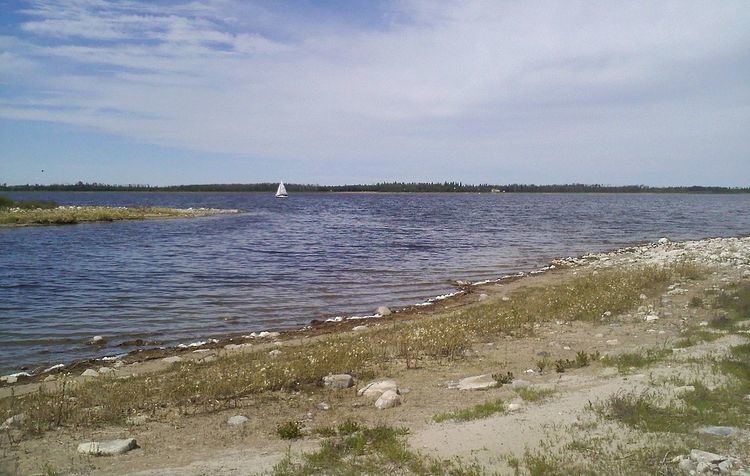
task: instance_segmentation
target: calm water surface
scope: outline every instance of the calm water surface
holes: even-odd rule
[[[674,240],[750,234],[750,195],[478,194],[294,194],[285,201],[260,193],[12,193],[12,198],[52,199],[62,204],[149,205],[188,207],[240,208],[243,215],[156,221],[83,224],[71,226],[0,229],[0,371],[7,372],[26,364],[67,362],[76,359],[124,352],[116,344],[138,338],[172,344],[254,331],[298,327],[316,319],[345,315],[371,314],[378,305],[403,306],[454,290],[450,280],[481,280],[544,266],[552,258],[608,249],[667,236]],[[97,333],[109,338],[110,347],[94,351],[83,343]]]

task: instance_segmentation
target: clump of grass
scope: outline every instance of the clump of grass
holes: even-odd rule
[[[702,298],[698,296],[693,296],[688,303],[689,307],[696,308],[701,308],[704,306],[704,302]]]
[[[524,401],[531,402],[538,402],[546,400],[554,394],[554,390],[550,389],[523,388],[522,388],[516,390],[516,392]]]
[[[545,369],[549,368],[552,364],[552,360],[545,356],[541,359],[536,360],[536,365],[539,370],[540,373],[544,373]]]
[[[51,209],[58,206],[55,202],[51,201],[33,200],[16,201],[4,196],[0,196],[0,210],[11,208],[15,208],[24,210],[41,209]]]
[[[301,438],[302,434],[302,428],[299,422],[295,421],[288,421],[278,426],[276,431],[278,436],[282,439],[286,439],[290,440],[297,439]]]
[[[503,412],[505,407],[501,399],[496,399],[494,400],[478,404],[468,408],[451,412],[440,413],[433,416],[433,421],[440,423],[448,420],[463,421],[469,421],[488,417],[494,414]]]
[[[603,365],[608,366],[616,366],[620,372],[625,372],[633,368],[640,368],[649,366],[657,362],[662,360],[671,354],[671,349],[663,348],[648,349],[644,352],[631,352],[619,354],[615,356],[606,356],[601,359]]]
[[[294,458],[290,453],[273,468],[273,475],[278,476],[296,476],[326,474],[381,474],[385,472],[396,474],[453,474],[480,475],[480,468],[473,466],[464,466],[460,462],[444,461],[422,456],[410,450],[404,438],[408,433],[407,429],[381,425],[374,427],[362,427],[352,434],[323,441],[319,450]]]
[[[593,361],[597,361],[601,358],[599,351],[589,354],[584,351],[577,352],[575,360],[567,359],[559,359],[554,362],[556,372],[563,373],[568,369],[581,368],[586,367]]]
[[[673,343],[673,348],[685,348],[706,342],[711,342],[722,337],[722,334],[696,329],[694,329],[684,334],[685,335]]]
[[[360,430],[361,426],[356,422],[350,419],[348,419],[338,426],[338,434],[343,435],[349,435],[354,433]]]
[[[492,378],[496,381],[498,386],[501,386],[505,384],[509,384],[513,382],[514,378],[514,374],[510,371],[504,372],[506,373],[500,372],[492,374]]]

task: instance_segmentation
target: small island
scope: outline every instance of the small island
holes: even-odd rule
[[[122,207],[100,206],[63,206],[53,202],[43,201],[16,201],[0,196],[0,227],[40,225],[61,225],[91,222],[179,218],[191,218],[225,214],[239,213],[239,210],[232,209],[196,208],[183,209],[164,207]]]

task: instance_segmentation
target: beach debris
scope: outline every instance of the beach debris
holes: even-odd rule
[[[86,342],[90,345],[94,345],[99,346],[106,344],[106,340],[103,336],[99,335],[95,335]]]
[[[461,390],[483,390],[497,386],[497,382],[491,374],[482,374],[484,375],[473,376],[464,378],[450,385],[449,388],[455,388]]]
[[[392,311],[386,306],[379,306],[376,311],[376,313],[382,317],[388,316],[388,315],[392,314]]]
[[[345,389],[354,386],[354,380],[352,376],[348,374],[336,374],[334,375],[328,375],[323,378],[323,384],[326,388],[335,389]]]
[[[99,374],[96,370],[92,369],[87,369],[80,375],[83,377],[97,377],[100,375]]]
[[[99,442],[88,442],[79,444],[77,449],[78,453],[96,456],[110,456],[122,454],[138,447],[135,438],[125,439],[111,440]]]
[[[400,405],[403,400],[402,396],[398,394],[396,390],[387,390],[381,394],[375,403],[375,407],[381,410],[394,407]]]
[[[374,381],[369,383],[358,391],[357,395],[372,399],[378,398],[385,392],[391,390],[398,393],[398,388],[397,383],[393,380],[380,380],[378,381]]]
[[[227,421],[227,425],[234,427],[238,427],[243,425],[250,420],[245,416],[243,415],[237,415],[230,417]]]
[[[182,361],[183,359],[179,356],[169,356],[171,357],[166,357],[162,359],[162,362],[169,364],[177,363]]]

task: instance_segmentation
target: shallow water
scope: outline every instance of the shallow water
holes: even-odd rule
[[[261,330],[299,327],[317,319],[373,313],[377,305],[400,307],[454,290],[450,280],[477,281],[541,267],[553,258],[609,249],[666,236],[674,240],[750,234],[750,195],[582,194],[294,194],[284,201],[261,193],[10,193],[11,198],[52,199],[62,204],[147,205],[244,209],[245,214],[204,218],[0,229],[0,373],[17,369],[22,364],[62,362],[99,355],[111,355],[134,349],[113,347],[131,339],[157,340],[165,345]],[[109,346],[95,352],[83,342],[97,333],[109,337]]]

